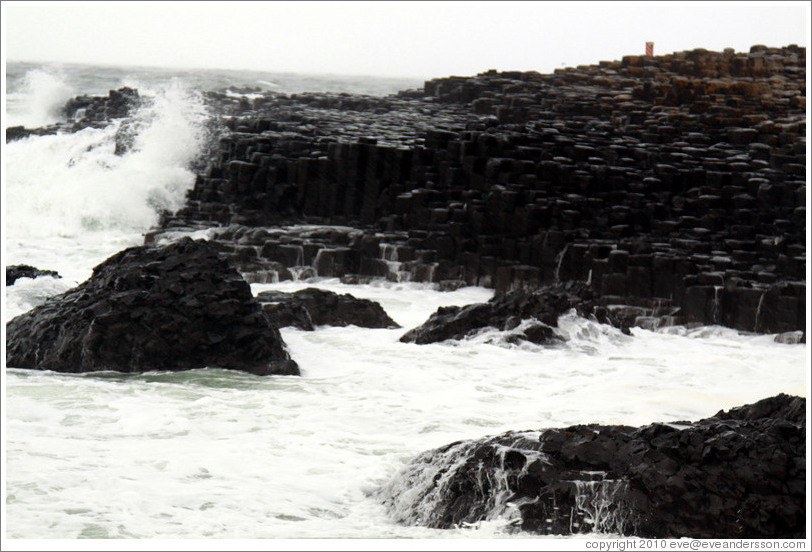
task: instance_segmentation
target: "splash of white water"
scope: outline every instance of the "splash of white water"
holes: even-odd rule
[[[58,71],[54,70],[32,69],[26,73],[18,90],[9,93],[7,97],[8,103],[4,126],[9,127],[21,125],[30,128],[45,126],[58,122],[62,118],[61,109],[67,100],[76,94],[73,89],[66,81],[65,76]]]
[[[6,176],[7,264],[27,263],[79,277],[87,276],[87,257],[82,258],[83,270],[71,265],[68,258],[43,260],[37,256],[37,251],[69,250],[80,257],[92,251],[91,256],[99,262],[123,247],[142,243],[142,233],[157,223],[160,210],[175,211],[183,205],[186,192],[194,183],[194,175],[188,167],[200,151],[204,138],[203,124],[205,113],[201,98],[185,89],[179,81],[175,80],[157,90],[141,92],[147,99],[126,124],[132,134],[132,148],[122,155],[115,155],[116,135],[123,122],[118,119],[102,129],[89,128],[73,133],[31,137],[8,144],[5,150]]]

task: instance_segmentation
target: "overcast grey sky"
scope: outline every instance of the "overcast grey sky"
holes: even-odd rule
[[[44,61],[195,68],[251,69],[267,71],[418,77],[423,78],[456,75],[472,75],[490,69],[550,72],[556,68],[619,59],[626,54],[643,54],[646,40],[655,42],[655,55],[703,47],[718,52],[729,46],[745,52],[754,44],[808,46],[810,13],[809,2],[364,2],[2,2],[3,54],[10,61]]]

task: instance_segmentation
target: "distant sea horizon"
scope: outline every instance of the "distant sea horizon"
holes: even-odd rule
[[[86,68],[108,69],[121,71],[148,72],[170,74],[174,75],[192,73],[213,73],[230,74],[238,76],[254,75],[258,77],[270,75],[307,77],[349,81],[366,80],[389,81],[393,83],[401,82],[405,85],[413,87],[433,78],[442,78],[450,75],[425,75],[421,76],[399,75],[382,75],[359,73],[353,73],[309,71],[292,71],[288,70],[227,68],[188,66],[169,66],[134,64],[118,64],[103,62],[85,62],[42,60],[25,60],[5,58],[8,74],[8,65],[21,66],[61,68],[69,69]]]

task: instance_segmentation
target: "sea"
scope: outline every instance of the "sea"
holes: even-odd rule
[[[673,326],[654,331],[634,327],[630,335],[569,313],[560,318],[558,331],[567,341],[552,347],[513,343],[509,333],[490,328],[462,341],[423,345],[398,342],[405,331],[422,323],[439,307],[488,301],[494,291],[476,286],[441,292],[433,284],[383,280],[361,285],[345,284],[336,279],[317,279],[250,285],[253,292],[316,287],[378,301],[402,329],[320,327],[310,333],[287,327],[280,333],[303,375],[260,377],[234,370],[202,368],[180,372],[66,374],[6,367],[3,373],[3,530],[7,539],[38,550],[72,545],[78,549],[116,549],[133,539],[143,547],[202,549],[337,548],[406,549],[543,549],[581,546],[584,540],[619,536],[597,533],[564,538],[513,532],[509,507],[479,523],[445,530],[398,524],[395,519],[408,517],[383,507],[379,490],[396,482],[411,460],[422,452],[460,440],[587,423],[641,425],[657,422],[697,420],[780,393],[807,396],[810,385],[808,345],[776,343],[774,335],[757,335],[717,326]],[[5,322],[87,279],[96,265],[123,248],[143,244],[144,234],[157,224],[159,211],[179,209],[194,181],[193,163],[205,145],[207,110],[200,92],[219,89],[238,96],[248,89],[287,93],[332,91],[382,96],[423,86],[420,80],[213,70],[180,70],[7,62],[3,126],[39,127],[60,121],[59,109],[71,96],[102,95],[126,85],[153,100],[132,115],[137,133],[132,150],[116,157],[114,136],[121,121],[71,134],[31,137],[3,145],[3,265],[26,264],[58,272],[62,277],[23,278],[4,289],[3,314]]]

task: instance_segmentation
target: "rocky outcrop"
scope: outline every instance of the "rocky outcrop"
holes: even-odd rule
[[[42,135],[55,133],[57,131],[50,132],[46,131],[44,132],[33,129],[28,129],[20,125],[21,126],[7,127],[6,130],[6,143],[22,139],[32,135]]]
[[[359,299],[349,294],[339,294],[315,288],[308,288],[291,293],[272,291],[261,292],[256,296],[271,323],[277,327],[292,326],[308,331],[313,331],[315,326],[346,326],[353,325],[366,328],[400,328],[398,324],[388,316],[379,303],[366,299]]]
[[[67,120],[72,120],[79,125],[90,126],[93,122],[106,124],[111,120],[128,116],[133,108],[138,106],[141,99],[137,90],[127,87],[123,87],[117,90],[110,90],[107,96],[78,96],[68,101],[63,109],[63,113]]]
[[[422,325],[408,331],[399,341],[421,344],[433,343],[448,340],[459,340],[477,333],[485,328],[493,328],[507,331],[515,328],[524,320],[532,319],[537,322],[519,333],[517,338],[542,344],[555,342],[560,340],[552,330],[557,324],[559,316],[573,309],[580,315],[586,317],[595,316],[600,322],[612,324],[628,332],[628,322],[606,309],[596,305],[593,291],[584,284],[573,282],[564,285],[552,286],[533,291],[521,290],[496,295],[488,302],[464,306],[441,307]]]
[[[696,422],[657,423],[643,427],[584,425],[531,432],[511,432],[495,437],[459,442],[422,454],[377,494],[400,523],[442,528],[500,517],[510,517],[516,530],[559,535],[594,532],[657,538],[804,538],[806,531],[805,487],[806,481],[806,399],[779,395]]]
[[[805,126],[805,48],[755,46],[748,52],[694,50],[661,56],[627,56],[621,60],[557,70],[551,74],[491,71],[474,76],[429,80],[422,89],[382,98],[331,94],[265,95],[249,100],[209,98],[223,116],[224,132],[206,170],[200,175],[184,209],[163,219],[164,230],[216,226],[245,228],[235,252],[250,260],[244,273],[285,275],[284,268],[305,267],[320,275],[403,278],[418,281],[452,281],[510,291],[570,281],[587,282],[604,305],[626,305],[643,309],[673,308],[675,321],[723,325],[750,332],[776,333],[805,330]],[[302,245],[304,257],[287,258],[292,249],[278,248],[260,231],[295,224],[351,227],[357,234],[280,245]]]
[[[6,131],[6,143],[25,138],[32,135],[50,135],[66,132],[76,132],[88,127],[99,128],[107,126],[112,120],[127,117],[142,101],[137,90],[126,87],[115,90],[110,90],[108,96],[78,96],[69,100],[63,108],[61,113],[65,120],[41,128],[29,129],[22,126],[8,127]],[[120,154],[127,150],[126,139],[116,136],[116,153]]]
[[[68,372],[113,371],[136,372],[214,367],[242,370],[259,375],[299,373],[296,363],[290,359],[277,329],[268,324],[248,285],[210,243],[186,239],[165,247],[133,247],[120,252],[94,268],[91,278],[65,293],[51,298],[41,305],[7,323],[6,365],[11,367]]]
[[[58,272],[49,270],[41,270],[29,265],[12,265],[6,267],[6,286],[12,285],[20,278],[36,278],[46,276],[57,278],[61,278]]]

